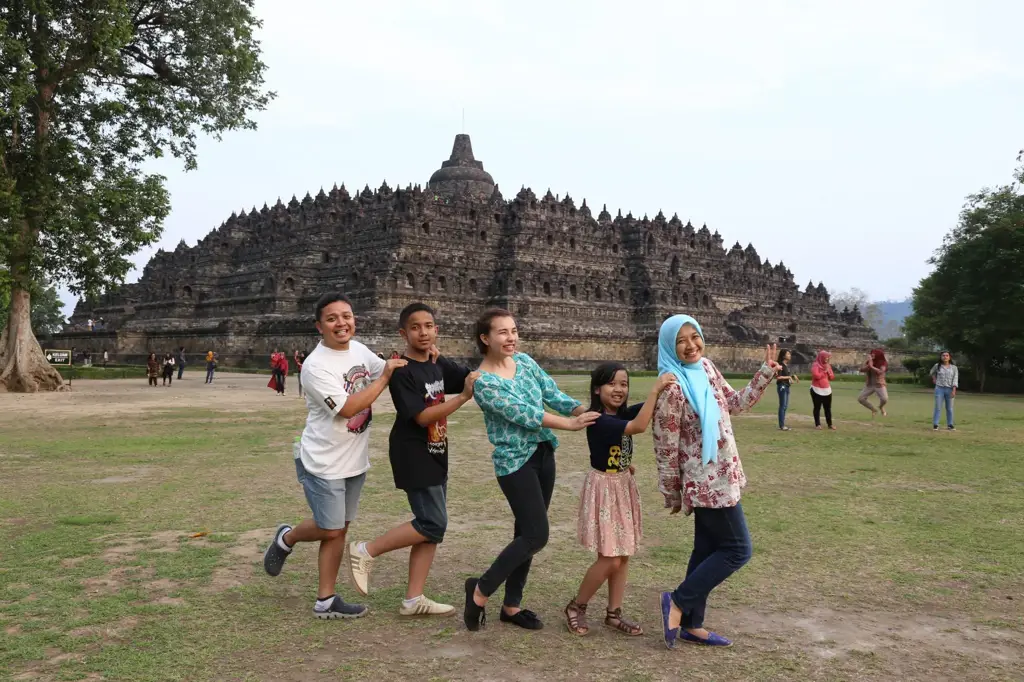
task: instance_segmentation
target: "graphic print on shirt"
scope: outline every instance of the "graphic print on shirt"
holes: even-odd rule
[[[613,446],[609,448],[606,472],[616,472],[626,470],[630,466],[633,452],[633,447],[631,435],[623,434],[620,446]]]
[[[446,454],[447,432],[447,418],[443,418],[427,426],[427,450],[432,455],[442,455]],[[426,408],[445,403],[444,388],[444,379],[425,384],[424,402]]]
[[[352,395],[368,387],[371,382],[370,374],[364,365],[355,365],[349,369],[344,376],[346,394]],[[372,421],[372,407],[368,407],[351,418],[347,422],[348,431],[355,434],[364,433]]]

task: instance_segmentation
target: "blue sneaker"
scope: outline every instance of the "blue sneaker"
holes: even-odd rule
[[[671,592],[663,592],[661,595],[661,608],[663,619],[664,639],[667,649],[674,649],[677,638],[679,636],[680,628],[669,628],[669,619],[672,605]]]
[[[356,604],[348,604],[342,600],[342,598],[336,595],[326,608],[321,609],[314,606],[313,612],[315,617],[319,619],[345,619],[360,618],[364,616],[369,612],[367,606]]]
[[[679,630],[679,638],[686,642],[705,646],[728,647],[733,645],[731,641],[713,632],[709,632],[708,639],[703,639],[692,634],[684,630]]]

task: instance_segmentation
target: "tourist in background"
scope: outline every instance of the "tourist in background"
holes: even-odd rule
[[[318,299],[315,310],[316,327],[323,338],[305,362],[307,419],[299,441],[294,445],[293,454],[297,478],[304,491],[312,516],[293,527],[287,523],[279,526],[264,555],[264,569],[270,576],[278,576],[297,542],[319,543],[317,596],[312,614],[319,619],[357,618],[367,614],[367,606],[347,603],[335,591],[349,525],[356,517],[361,493],[369,467],[369,432],[373,419],[372,404],[387,387],[394,370],[407,365],[405,359],[382,361],[363,344],[355,340],[356,321],[350,300],[341,293],[328,293]]]
[[[518,329],[510,311],[490,308],[476,322],[476,345],[484,358],[479,367],[481,374],[474,387],[475,400],[483,412],[489,441],[494,447],[492,458],[498,483],[514,515],[514,537],[480,578],[468,578],[465,583],[464,622],[470,631],[478,630],[485,622],[485,604],[503,582],[506,590],[499,620],[532,630],[541,628],[543,624],[535,612],[521,608],[523,593],[534,555],[547,544],[549,533],[548,511],[555,482],[555,452],[558,442],[551,428],[579,432],[597,420],[599,413],[587,412],[582,404],[561,392],[548,374],[543,371],[529,355],[517,351]],[[549,407],[559,415],[544,411]]]
[[[883,349],[874,349],[859,370],[866,375],[866,383],[858,398],[858,402],[871,411],[873,418],[879,410],[883,416],[888,416],[885,409],[888,399],[886,382],[887,362]],[[867,400],[873,395],[877,395],[879,399],[879,405],[877,409]]]
[[[215,370],[217,366],[217,356],[215,352],[211,350],[209,350],[206,355],[205,362],[206,360],[206,384],[211,384],[214,379]]]
[[[183,376],[183,374],[186,364],[185,352],[185,348],[186,347],[182,346],[178,348],[176,359],[178,371],[178,379],[181,380]]]
[[[778,429],[786,431],[792,430],[785,423],[791,392],[792,384],[799,382],[799,377],[790,371],[789,364],[792,358],[791,352],[786,349],[781,349],[778,354],[777,362],[779,366],[778,373],[776,377],[777,391],[779,401],[778,416]]]
[[[590,386],[590,410],[601,415],[586,431],[591,465],[583,484],[578,511],[578,541],[598,557],[586,573],[577,593],[564,610],[569,631],[578,635],[586,635],[589,631],[586,614],[589,601],[604,583],[608,583],[608,601],[604,624],[627,635],[638,636],[643,634],[643,627],[623,617],[622,609],[630,556],[636,553],[642,534],[642,514],[640,496],[634,477],[632,435],[642,433],[648,427],[658,395],[677,378],[671,373],[664,374],[655,381],[645,402],[629,406],[629,375],[624,365],[614,362],[601,364],[592,372]]]
[[[288,361],[285,353],[275,349],[270,359],[270,363],[272,371],[272,382],[278,395],[285,395],[285,379],[288,369]]]
[[[940,361],[931,368],[930,375],[935,388],[935,405],[933,413],[933,430],[939,430],[941,409],[944,405],[947,428],[950,432],[955,430],[953,405],[958,386],[958,367],[952,363],[951,355],[947,350],[940,354]]]
[[[170,353],[166,353],[163,358],[163,385],[169,386],[173,383],[173,379],[175,364],[174,356]]]
[[[148,386],[158,386],[157,380],[161,372],[161,367],[160,362],[157,357],[156,353],[150,353],[147,360],[147,366]]]
[[[301,372],[303,362],[306,356],[305,353],[295,349],[293,356],[296,366],[296,379],[299,398],[303,397],[303,390]]]
[[[758,402],[777,373],[776,347],[767,345],[763,363],[745,388],[735,392],[712,361],[704,356],[705,344],[700,324],[688,315],[674,315],[663,322],[659,332],[658,371],[674,373],[678,381],[662,392],[655,406],[654,447],[659,475],[659,488],[672,515],[683,511],[694,516],[694,542],[684,581],[673,592],[662,592],[661,603],[665,644],[673,649],[677,640],[700,645],[731,646],[730,640],[704,628],[705,611],[710,592],[751,559],[752,545],[739,497],[746,481],[729,417],[750,409]]]
[[[835,377],[831,362],[831,355],[829,351],[822,350],[818,353],[815,361],[811,367],[812,381],[810,393],[812,399],[815,428],[819,430],[822,428],[820,418],[822,409],[824,410],[825,418],[829,430],[836,430],[832,418],[832,388],[830,383]]]

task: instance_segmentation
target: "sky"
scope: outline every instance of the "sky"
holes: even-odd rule
[[[166,176],[173,206],[159,243],[137,254],[133,282],[157,248],[173,249],[182,238],[191,246],[234,212],[343,183],[354,188],[424,183],[449,155],[455,134],[470,133],[476,155],[509,199],[524,185],[601,207],[653,217],[659,210],[720,232],[726,246],[753,243],[761,257],[788,265],[800,286],[821,280],[833,292],[858,287],[875,300],[903,299],[929,271],[928,258],[955,223],[967,194],[1009,182],[1024,140],[1024,4],[1015,0],[962,2],[885,0],[850,3],[785,0],[556,3],[465,1],[339,3],[335,0],[256,0],[268,86],[278,97],[256,117],[259,130],[227,133],[221,141],[202,140],[198,170],[186,174],[179,163],[164,158],[147,167]]]

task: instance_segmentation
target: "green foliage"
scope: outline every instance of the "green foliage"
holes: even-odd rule
[[[248,113],[264,109],[274,94],[263,91],[264,66],[254,31],[261,25],[252,12],[253,0],[90,0],[15,0],[0,4],[0,256],[6,263],[14,287],[25,289],[46,277],[53,283],[67,283],[74,293],[94,294],[122,282],[131,267],[130,256],[159,237],[170,204],[162,176],[142,172],[142,161],[168,153],[182,160],[187,169],[196,168],[196,138],[201,132],[217,138],[223,130],[256,128]]]
[[[954,353],[966,356],[974,367],[982,390],[989,371],[1024,366],[1024,194],[1020,185],[1024,180],[1024,164],[1016,170],[1012,184],[992,189],[987,188],[968,198],[956,228],[951,231],[931,262],[936,268],[913,292],[914,312],[904,323],[909,338],[936,340]]]

